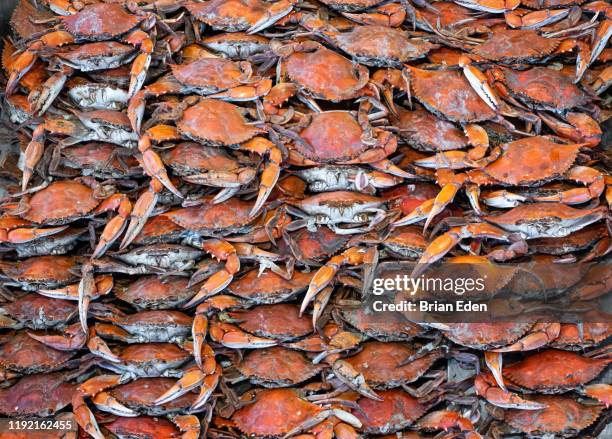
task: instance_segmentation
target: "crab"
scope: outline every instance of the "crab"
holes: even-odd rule
[[[359,353],[350,357],[336,361],[334,368],[335,375],[345,383],[357,376],[361,376],[365,384],[375,389],[390,389],[414,382],[424,375],[428,370],[442,355],[440,351],[432,351],[425,354],[404,364],[405,360],[410,360],[417,352],[417,348],[407,344],[392,342],[385,343],[376,341],[369,341],[361,345],[362,349]],[[374,360],[376,367],[372,366]],[[359,391],[357,386],[354,390]]]
[[[225,291],[230,294],[254,304],[274,304],[290,300],[305,290],[309,284],[312,274],[307,272],[295,271],[290,279],[284,279],[279,275],[268,270],[261,275],[257,270],[250,270],[243,276],[231,282],[227,287]]]
[[[453,0],[458,4],[462,6],[467,8],[472,9],[479,11],[493,13],[505,13],[511,11],[516,8],[521,4],[521,0]]]
[[[3,276],[7,279],[4,285],[15,285],[27,291],[35,291],[41,288],[52,288],[64,286],[79,279],[79,277],[76,270],[79,262],[78,258],[71,256],[39,256],[23,260],[18,263],[13,263],[8,261],[4,261],[0,264],[0,268]]]
[[[175,416],[170,420],[165,418],[144,416],[128,417],[116,416],[110,419],[105,419],[101,426],[102,431],[98,433],[90,428],[91,421],[86,421],[87,432],[97,439],[105,437],[102,432],[103,431],[119,437],[126,436],[139,439],[144,439],[156,435],[164,437],[181,437],[181,439],[194,439],[200,430],[199,422],[197,427],[191,415]]]
[[[180,270],[195,265],[196,260],[205,254],[203,251],[191,246],[176,244],[153,244],[145,246],[136,247],[128,251],[119,252],[112,255],[115,258],[132,266],[150,268],[152,273],[161,272],[168,270]]]
[[[208,36],[202,39],[202,44],[207,48],[226,55],[231,59],[246,59],[250,56],[265,52],[269,49],[269,39],[261,35],[255,35],[239,32],[232,32]]]
[[[330,417],[335,416],[343,422],[359,428],[362,424],[356,417],[348,412],[334,407],[325,408],[301,398],[294,389],[265,389],[255,394],[253,402],[238,410],[231,416],[230,422],[246,435],[253,437],[264,437],[284,435],[291,436],[300,432],[309,430]]]
[[[356,410],[356,415],[363,425],[361,430],[367,434],[389,434],[397,432],[404,429],[409,426],[426,412],[426,407],[413,397],[404,391],[399,389],[393,389],[378,392],[383,401],[378,401],[367,398],[360,398],[357,403],[361,410]]]
[[[383,189],[395,186],[404,181],[399,177],[375,170],[369,170],[352,166],[346,166],[326,165],[311,168],[301,169],[294,173],[307,182],[309,191],[314,192],[341,191],[362,191],[374,196],[376,189]]]
[[[162,276],[152,275],[150,276],[143,276],[126,286],[115,289],[114,293],[117,298],[132,305],[139,311],[151,309],[172,309],[188,301],[197,292],[193,289],[188,287],[189,279],[181,276]]]
[[[367,104],[362,104],[356,118],[351,112],[343,111],[328,111],[314,114],[290,129],[283,129],[281,133],[293,141],[288,145],[289,153],[289,163],[298,166],[309,166],[327,164],[368,164],[376,169],[400,177],[409,178],[413,176],[396,166],[386,158],[394,153],[397,147],[397,137],[381,128],[374,128],[369,125],[365,108]]]
[[[292,222],[289,230],[295,230],[302,227],[306,227],[313,232],[315,225],[327,225],[334,233],[342,235],[366,232],[371,230],[386,217],[385,203],[383,199],[370,195],[345,191],[336,191],[317,194],[301,200],[288,200],[287,203],[290,207],[289,212],[303,219]]]
[[[552,347],[567,350],[579,350],[597,345],[612,335],[612,329],[609,323],[599,323],[585,322],[580,324],[574,324],[570,323],[562,324],[560,330],[558,337],[549,345]]]
[[[153,15],[143,14],[137,15],[126,12],[122,5],[114,3],[109,5],[101,4],[88,5],[79,11],[59,18],[64,29],[48,33],[31,43],[20,56],[11,70],[6,89],[8,95],[13,92],[19,81],[37,59],[39,52],[46,48],[54,48],[83,41],[94,42],[77,46],[71,49],[54,49],[52,54],[60,50],[57,54],[61,60],[86,71],[104,68],[113,68],[119,65],[115,58],[123,55],[123,64],[134,59],[130,75],[130,84],[128,95],[132,96],[143,85],[150,62],[154,44],[150,36],[147,32],[154,26],[155,20]],[[133,46],[137,46],[141,53],[135,57],[133,48],[111,40],[120,37]]]
[[[128,106],[129,96],[127,91],[114,84],[100,83],[90,81],[82,77],[75,77],[67,81],[68,95],[80,108],[94,110],[121,110]]]
[[[378,341],[385,342],[389,341],[394,342],[408,341],[420,335],[424,332],[421,327],[405,319],[397,313],[386,315],[370,311],[361,307],[342,306],[338,308],[337,313],[341,320],[347,323],[361,333]]]
[[[242,359],[235,366],[240,374],[254,384],[269,388],[285,387],[294,386],[314,377],[323,370],[322,366],[312,364],[301,352],[277,346],[266,349],[256,349],[250,352]]]
[[[508,425],[499,427],[500,432],[518,432],[530,435],[553,435],[557,437],[574,437],[582,431],[594,423],[602,412],[602,407],[597,405],[590,405],[579,402],[569,396],[553,396],[540,395],[531,397],[536,401],[546,407],[539,410],[508,410],[504,412],[504,422]]]
[[[304,227],[291,233],[285,233],[283,242],[288,246],[291,253],[295,256],[297,260],[303,263],[316,264],[324,260],[333,255],[345,247],[349,240],[348,235],[340,235],[335,233],[327,227],[317,227],[313,232]]]
[[[59,225],[68,224],[79,219],[113,210],[119,213],[106,225],[92,256],[94,258],[102,256],[119,236],[130,213],[138,216],[139,212],[132,212],[132,204],[125,194],[113,194],[113,189],[99,184],[90,177],[81,177],[73,180],[55,181],[45,188],[24,199],[25,209],[19,216],[35,223],[49,225]]]
[[[252,208],[250,215],[255,216],[260,210],[273,188],[280,174],[281,152],[273,143],[262,137],[255,137],[265,131],[252,125],[247,124],[241,113],[239,108],[229,103],[213,99],[202,98],[193,105],[193,99],[183,102],[187,107],[177,118],[176,127],[165,125],[157,125],[147,130],[140,140],[139,145],[140,150],[149,150],[151,141],[160,141],[179,140],[183,138],[199,142],[205,145],[218,147],[225,146],[250,152],[267,157],[267,162],[260,180],[260,188],[257,199]]]
[[[517,62],[532,62],[546,57],[552,55],[555,50],[559,45],[559,40],[551,38],[545,38],[541,36],[534,30],[521,30],[499,29],[492,33],[487,41],[473,48],[471,52],[476,55],[492,61],[497,61],[507,64],[511,64]]]
[[[4,376],[8,373],[16,376],[55,371],[62,369],[71,365],[70,361],[76,353],[75,351],[65,351],[57,350],[47,346],[31,337],[26,331],[18,331],[13,333],[4,334],[2,338],[0,350],[1,354],[0,367],[3,371]]]
[[[6,416],[15,417],[34,416],[45,417],[54,415],[70,404],[73,393],[76,389],[76,385],[68,381],[71,377],[69,373],[59,372],[26,375],[8,388],[0,389],[0,413]]]
[[[258,0],[233,0],[229,1],[217,0],[211,2],[205,3],[188,2],[185,6],[191,15],[197,20],[212,26],[213,29],[229,32],[240,32],[244,31],[248,34],[255,34],[267,28],[291,12],[295,3],[290,0],[281,0],[271,3]]]
[[[77,306],[69,302],[62,300],[49,298],[38,294],[28,293],[8,303],[4,304],[0,307],[0,326],[4,328],[19,329],[26,327],[32,329],[42,329],[58,327],[62,327],[76,316],[78,311]]]
[[[62,148],[60,152],[61,155],[56,162],[51,162],[49,173],[56,176],[65,177],[70,176],[75,170],[79,173],[85,176],[91,176],[102,179],[118,178],[135,176],[139,176],[142,172],[136,159],[132,157],[123,157],[120,147],[108,143],[96,142],[89,142],[68,147]]]

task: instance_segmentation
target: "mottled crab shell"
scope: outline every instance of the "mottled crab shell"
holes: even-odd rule
[[[145,438],[173,438],[178,437],[182,434],[172,422],[165,418],[161,417],[137,416],[139,417],[123,417],[119,416],[111,421],[102,425],[103,428],[113,433],[116,437],[144,439]]]
[[[313,51],[294,52],[284,60],[283,65],[289,78],[316,98],[328,100],[335,102],[353,98],[358,96],[360,92],[366,85],[369,79],[369,74],[367,68],[353,62],[334,51],[321,46]]]
[[[183,176],[195,174],[210,170],[221,171],[231,171],[236,170],[239,166],[236,160],[229,155],[226,151],[220,148],[210,147],[206,147],[194,142],[184,142],[168,150],[163,153],[162,158],[165,164],[171,167],[175,174]]]
[[[332,36],[338,46],[361,64],[376,67],[393,67],[398,68],[403,63],[423,57],[436,46],[426,41],[409,38],[404,31],[386,26],[357,26],[350,31]]]
[[[406,66],[410,71],[411,84],[415,96],[428,110],[441,117],[454,122],[464,123],[479,122],[495,118],[496,114],[478,95],[473,89],[466,78],[459,71],[428,71]]]
[[[521,139],[501,146],[503,151],[500,158],[484,168],[485,173],[497,180],[511,185],[522,185],[554,179],[565,173],[573,164],[580,149],[581,144],[571,144],[567,145],[556,143],[543,136],[535,136]]]
[[[203,3],[189,2],[185,5],[188,10],[196,19],[209,25],[216,30],[223,30],[229,32],[236,32],[245,31],[255,24],[267,14],[269,9],[269,3],[258,0],[213,0]]]
[[[245,142],[264,131],[254,126],[247,124],[241,113],[235,105],[217,99],[202,99],[199,103],[185,110],[181,118],[177,123],[177,128],[182,135],[192,140],[215,146],[228,146],[237,145]]]
[[[517,363],[504,367],[503,374],[512,382],[522,387],[544,393],[560,393],[589,382],[596,378],[612,360],[612,359],[595,359],[582,356],[574,352],[559,350],[547,350],[530,355]],[[546,364],[546,373],[542,373],[541,366]]]
[[[404,226],[395,229],[393,233],[383,241],[383,246],[391,255],[405,259],[412,259],[419,258],[426,248],[428,244],[419,227],[413,226]]]
[[[27,375],[8,388],[0,389],[0,414],[7,416],[37,416],[44,417],[51,416],[71,403],[73,393],[76,389],[76,385],[64,382],[64,378],[62,373],[50,373]]]
[[[21,216],[26,219],[37,223],[51,225],[62,225],[84,216],[91,212],[101,202],[94,197],[94,190],[85,185],[73,180],[54,181],[48,186],[32,195],[28,201],[29,209]]]
[[[131,61],[135,56],[137,52],[132,46],[114,41],[104,41],[71,46],[67,46],[67,48],[57,52],[56,55],[68,65],[85,72],[93,71],[103,69],[109,69],[118,67]]]
[[[322,408],[299,397],[294,389],[266,389],[258,392],[254,402],[234,412],[231,419],[238,429],[249,436],[277,436],[289,432],[320,412]]]
[[[47,285],[62,285],[76,281],[80,278],[75,274],[78,261],[76,257],[68,256],[36,256],[21,261],[16,265],[7,266],[3,268],[2,272],[11,279],[21,282],[30,282],[35,286],[40,284]]]
[[[340,163],[349,161],[356,158],[372,147],[363,141],[362,137],[364,133],[363,128],[351,113],[346,111],[328,111],[315,114],[309,124],[299,134],[309,145],[305,145],[301,142],[294,142],[290,148],[297,150],[299,154],[316,163]],[[378,148],[382,148],[390,154],[394,152],[397,146],[397,138],[388,132],[374,129]],[[380,161],[380,156],[374,156],[371,161]]]
[[[539,59],[551,54],[561,42],[557,39],[541,37],[536,31],[530,30],[506,30],[496,30],[486,42],[474,48],[473,53],[489,60],[509,63]]]
[[[24,323],[25,326],[32,329],[42,329],[64,324],[72,319],[78,311],[76,302],[51,298],[34,293],[30,293],[1,306],[5,313],[12,318]]]
[[[612,337],[612,324],[608,323],[583,322],[579,325],[575,324],[562,324],[559,336],[549,346],[565,349],[569,349],[580,350],[586,347],[594,346],[607,339]]]
[[[189,279],[182,276],[154,276],[143,276],[125,288],[116,288],[114,292],[116,297],[135,306],[138,310],[149,309],[172,309],[184,303],[192,297],[196,292],[188,287]]]
[[[189,392],[169,402],[159,405],[155,405],[155,400],[171,388],[176,383],[175,379],[159,377],[153,377],[149,378],[141,378],[115,387],[110,390],[111,395],[115,398],[122,404],[134,410],[147,415],[156,416],[179,412],[186,409],[194,402],[197,395],[195,393]]]
[[[453,124],[447,121],[442,120],[420,107],[412,111],[409,111],[398,107],[399,118],[395,120],[395,126],[401,130],[399,136],[411,146],[421,151],[441,151],[461,149],[467,146],[468,140],[462,131]]]
[[[301,229],[289,235],[295,249],[298,253],[300,258],[313,261],[320,261],[327,258],[341,250],[345,246],[349,239],[346,235],[340,235],[335,233],[327,227],[319,227],[314,231],[310,231],[306,228]],[[281,247],[286,241],[280,241]]]
[[[117,324],[127,331],[134,334],[145,334],[149,341],[155,341],[162,342],[176,336],[180,336],[185,337],[190,334],[193,319],[189,316],[179,311],[171,310],[147,310],[117,318],[112,317],[107,319]]]
[[[125,364],[132,365],[153,373],[156,372],[156,366],[160,364],[172,368],[178,367],[191,357],[188,352],[171,343],[146,343],[144,344],[134,344],[126,345],[121,348],[119,357]]]
[[[363,349],[357,354],[345,359],[355,370],[363,375],[368,384],[376,388],[385,389],[397,387],[402,384],[414,382],[424,374],[442,354],[438,351],[433,351],[403,366],[399,366],[403,361],[416,353],[416,347],[406,344],[392,342],[388,343],[378,342],[367,342],[361,345]]]
[[[65,29],[77,38],[85,39],[91,41],[99,41],[108,40],[114,37],[124,34],[134,28],[142,20],[139,17],[128,13],[121,5],[114,3],[100,3],[87,6],[80,11],[76,13],[62,18]]]
[[[294,271],[292,278],[287,280],[269,270],[259,275],[259,270],[255,269],[248,272],[240,278],[231,282],[226,289],[228,293],[248,300],[260,304],[273,304],[283,302],[291,299],[305,290],[308,286],[314,274],[313,272],[309,273],[298,271]]]
[[[559,8],[566,7],[583,4],[587,0],[521,0],[521,4],[529,8],[536,9],[542,9]]]
[[[562,435],[554,437],[573,437],[596,421],[603,409],[603,406],[582,404],[569,396],[528,395],[530,400],[546,405],[546,409],[538,410],[521,410],[513,409],[505,411],[504,416],[505,422],[515,429],[536,437],[552,433]]]
[[[62,351],[51,348],[29,336],[26,331],[20,331],[6,336],[6,338],[0,347],[0,367],[19,373],[32,374],[56,370],[73,357],[76,352],[72,351]]]
[[[241,68],[241,64],[222,58],[201,58],[186,64],[174,64],[170,65],[174,77],[181,83],[185,85],[202,91],[206,94],[213,93],[241,85],[247,77]]]
[[[333,9],[344,12],[355,12],[362,11],[371,7],[373,7],[383,2],[385,0],[322,0],[322,4],[323,3],[327,5]]]
[[[588,104],[592,99],[573,83],[573,78],[563,72],[545,67],[532,67],[531,69],[520,71],[508,69],[502,70],[504,78],[504,82],[513,94],[528,104],[532,104],[536,106],[544,105],[551,108],[555,111],[561,111]]]
[[[307,335],[312,333],[312,321],[307,315],[299,316],[299,307],[292,304],[282,303],[273,305],[264,305],[258,306],[249,310],[232,312],[228,313],[230,317],[236,319],[240,328],[252,334],[263,337],[286,341],[293,340]]]
[[[164,213],[148,219],[143,228],[134,241],[134,244],[144,245],[175,242],[185,233],[185,230],[175,223],[168,217]]]
[[[368,434],[387,434],[394,433],[407,427],[424,414],[427,408],[415,398],[411,396],[403,390],[395,389],[377,392],[383,401],[378,401],[368,398],[360,398],[357,403],[361,410],[356,410],[355,414],[362,423],[362,431]]]
[[[255,384],[271,388],[292,386],[308,380],[318,374],[324,367],[315,365],[301,352],[278,346],[265,349],[255,349],[249,352],[236,366],[238,370],[243,376],[247,377]]]
[[[234,197],[233,197],[221,204],[213,204],[211,199],[198,206],[183,208],[165,213],[165,215],[178,225],[188,230],[202,232],[207,232],[215,235],[222,235],[240,231],[247,228],[254,219],[249,215],[253,205],[251,202],[246,202]]]
[[[421,327],[403,318],[402,314],[392,313],[383,313],[371,312],[368,308],[359,307],[357,308],[342,308],[340,312],[342,319],[360,332],[379,341],[407,341],[425,332]]]
[[[417,18],[417,23],[419,27],[428,30],[432,27],[436,27],[438,23],[441,28],[451,27],[456,28],[462,23],[469,24],[473,19],[473,15],[470,10],[452,2],[446,1],[436,2],[435,8],[438,12],[425,8],[420,8],[419,11],[420,20]]]
[[[45,21],[54,18],[54,15],[47,9],[43,7],[36,7],[34,4],[27,0],[19,0],[11,16],[10,23],[12,29],[20,38],[29,38],[33,35],[43,33],[48,30],[48,26],[42,23]]]
[[[501,322],[496,322],[492,323],[448,323],[450,330],[444,331],[444,335],[452,341],[463,346],[483,350],[505,346],[514,342],[524,335],[533,325],[533,323],[523,322],[524,323]]]

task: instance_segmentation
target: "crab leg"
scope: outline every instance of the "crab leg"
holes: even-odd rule
[[[577,166],[569,170],[565,178],[575,181],[584,183],[588,185],[586,188],[577,188],[559,192],[553,195],[534,197],[534,200],[540,202],[560,202],[566,204],[581,204],[597,198],[602,194],[606,186],[603,174],[593,168],[582,166]]]
[[[85,346],[87,339],[87,333],[82,330],[80,323],[76,323],[67,327],[63,335],[38,335],[28,332],[28,335],[32,338],[48,346],[58,350],[70,351],[77,350]]]
[[[131,243],[138,235],[156,206],[159,194],[163,188],[162,183],[157,179],[151,179],[148,190],[144,191],[135,203],[130,216],[130,222],[127,228],[124,236],[119,248],[124,249],[131,244]]]
[[[430,211],[423,228],[424,232],[427,229],[431,222],[438,214],[442,212],[447,205],[451,203],[462,185],[458,183],[447,183],[441,190],[433,201],[432,209]]]
[[[397,220],[390,225],[393,227],[399,227],[416,223],[426,219],[433,208],[435,199],[431,199],[425,201],[411,212],[407,215]]]
[[[107,392],[101,392],[96,394],[92,400],[95,406],[101,410],[114,414],[118,416],[129,417],[135,417],[139,415],[137,412],[129,408],[122,404],[115,398]]]
[[[67,300],[72,300],[79,301],[79,284],[69,285],[65,287],[53,290],[43,289],[36,291],[40,294],[48,297]],[[109,293],[112,289],[115,281],[111,275],[103,275],[94,278],[95,284],[95,292],[92,292],[91,300],[94,300],[101,296]]]
[[[332,416],[334,416],[346,423],[356,428],[360,428],[362,425],[361,421],[356,417],[350,413],[339,409],[328,409],[320,412],[309,419],[308,419],[283,436],[283,439],[285,439],[298,434],[303,431],[307,431]]]
[[[278,344],[276,340],[275,340],[254,336],[243,331],[236,326],[226,323],[216,321],[211,324],[209,332],[212,340],[221,344],[226,347],[233,349],[256,349],[272,347]]]
[[[560,323],[539,323],[534,326],[530,333],[523,337],[513,344],[497,349],[492,349],[491,352],[502,352],[525,351],[537,349],[546,345],[558,337],[561,329]]]
[[[547,407],[543,404],[524,399],[517,394],[507,391],[493,385],[494,380],[492,378],[490,374],[480,374],[475,378],[474,385],[477,394],[485,398],[489,403],[502,408],[529,410],[540,410]]]
[[[259,32],[274,24],[276,22],[290,13],[293,9],[295,1],[289,0],[280,0],[268,6],[260,19],[258,20],[247,30],[247,34],[254,34]]]
[[[183,198],[182,194],[174,185],[170,179],[163,163],[158,154],[152,150],[151,139],[147,134],[146,136],[141,137],[138,144],[138,148],[142,155],[142,165],[147,175],[158,180],[162,184],[170,191],[179,198]]]
[[[86,403],[85,398],[96,394],[108,388],[121,384],[123,381],[123,377],[118,375],[100,375],[88,380],[79,386],[73,395],[72,401],[73,413],[78,424],[89,434],[96,439],[106,439],[100,430],[93,414]]]
[[[254,205],[249,216],[255,216],[260,210],[267,199],[278,179],[280,172],[280,165],[282,161],[282,152],[273,143],[266,139],[260,137],[256,137],[241,145],[240,148],[257,154],[261,156],[267,155],[267,163],[262,173],[261,177],[259,193]]]
[[[67,229],[70,226],[58,226],[60,227],[40,228],[20,228],[7,231],[0,228],[0,243],[11,243],[15,244],[26,243],[41,238],[54,235]]]
[[[319,269],[312,279],[302,302],[300,309],[300,316],[305,311],[308,305],[316,295],[330,283],[340,268],[345,265],[357,265],[365,263],[371,263],[374,257],[375,249],[366,249],[357,247],[353,247],[346,250],[339,255],[332,257],[324,266]]]
[[[150,65],[152,53],[154,48],[154,44],[149,35],[141,29],[136,30],[126,37],[126,42],[132,45],[139,47],[141,53],[136,57],[132,65],[130,73],[130,82],[128,92],[128,97],[133,97],[141,88],[146,78],[147,71]]]
[[[126,224],[127,219],[132,211],[132,204],[125,194],[115,194],[107,199],[97,208],[95,213],[101,213],[110,210],[117,210],[117,215],[110,220],[106,225],[102,233],[98,244],[91,257],[93,259],[98,258],[104,254],[121,234]]]
[[[197,439],[200,437],[201,425],[199,419],[194,415],[179,415],[175,416],[171,419],[183,434],[181,435],[181,439]]]
[[[93,328],[89,332],[89,338],[87,342],[87,346],[91,353],[108,361],[116,363],[120,363],[121,359],[114,354],[110,349],[106,343],[96,334]]]
[[[44,145],[46,137],[46,129],[44,123],[37,126],[32,133],[32,137],[24,152],[24,162],[22,176],[22,191],[25,191],[34,171],[35,166],[41,159],[44,149]]]
[[[384,400],[370,388],[363,375],[356,370],[354,368],[351,364],[343,360],[338,360],[333,363],[332,369],[336,377],[351,389],[368,398],[378,401]]]

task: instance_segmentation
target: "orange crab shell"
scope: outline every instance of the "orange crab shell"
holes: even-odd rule
[[[19,331],[8,337],[6,342],[0,346],[0,367],[17,372],[36,373],[48,371],[56,369],[73,357],[76,352],[68,351],[62,351],[51,348],[29,336],[26,331]]]
[[[283,303],[272,305],[263,305],[244,311],[229,312],[229,316],[238,320],[240,328],[248,332],[258,336],[284,340],[289,340],[308,335],[312,332],[312,323],[309,316],[299,316],[299,307],[292,304]]]
[[[230,230],[246,226],[254,220],[249,216],[253,204],[233,197],[221,204],[213,204],[212,201],[207,200],[202,205],[184,208],[168,212],[165,215],[172,221],[187,230],[200,231],[210,230],[220,233],[224,230]]]
[[[134,344],[123,346],[119,356],[124,362],[134,364],[144,364],[156,362],[169,363],[181,363],[190,358],[189,353],[183,350],[174,344],[170,343],[147,343],[145,344]]]
[[[2,309],[6,312],[7,315],[18,320],[28,320],[39,319],[42,312],[46,321],[55,322],[66,322],[76,315],[77,311],[77,306],[76,302],[51,298],[34,293],[29,293],[11,302],[2,305]]]
[[[321,2],[338,11],[349,12],[361,11],[375,6],[383,2],[383,0],[324,0]]]
[[[152,218],[148,219],[141,231],[133,242],[135,244],[145,245],[171,241],[185,231],[164,214],[160,214]]]
[[[155,437],[170,438],[179,436],[181,431],[171,422],[167,419],[160,417],[139,416],[137,417],[116,417],[112,422],[104,423],[103,427],[119,437]]]
[[[213,0],[204,3],[188,2],[185,6],[191,15],[197,19],[211,26],[216,30],[223,30],[229,32],[238,32],[247,30],[265,16],[268,12],[268,3],[258,0]]]
[[[173,76],[181,83],[189,86],[200,87],[209,87],[223,90],[241,85],[246,78],[245,71],[241,68],[241,64],[222,58],[201,58],[186,64],[170,64]]]
[[[537,136],[518,140],[502,146],[503,152],[502,156],[485,168],[484,172],[495,179],[505,183],[516,185],[522,185],[556,178],[566,172],[574,162],[580,149],[581,144],[572,144],[566,145],[553,142],[542,136]]]
[[[56,283],[61,284],[73,282],[80,278],[72,272],[77,268],[78,258],[70,256],[36,256],[21,261],[15,266],[8,266],[3,268],[4,273],[9,277],[19,281],[42,282],[50,281]]]
[[[357,97],[369,80],[368,70],[363,66],[354,64],[349,60],[336,52],[321,46],[314,51],[306,52],[295,52],[284,60],[283,65],[289,78],[317,98],[328,100],[335,102]]]
[[[313,232],[309,231],[306,227],[289,235],[296,251],[299,251],[299,257],[307,260],[319,261],[334,254],[344,247],[348,241],[348,237],[334,233],[333,231],[326,227],[319,227]],[[281,246],[286,242],[281,241]]]
[[[533,323],[527,323],[496,322],[494,323],[449,323],[450,330],[444,332],[445,336],[454,342],[461,345],[477,349],[498,348],[513,343],[525,334],[533,325]]]
[[[513,382],[522,387],[543,392],[554,393],[566,389],[573,389],[579,385],[587,383],[597,377],[612,360],[608,359],[595,359],[582,356],[574,352],[558,350],[545,350],[531,355],[517,363],[504,367],[503,373]],[[541,373],[541,367],[544,363],[548,366],[546,373]]]
[[[27,0],[19,0],[11,16],[10,23],[12,29],[22,38],[30,38],[32,35],[42,33],[47,31],[47,26],[41,22],[55,17],[48,9],[41,7],[35,7],[34,4]]]
[[[423,329],[419,326],[403,318],[400,314],[394,313],[387,315],[384,313],[370,312],[367,308],[360,307],[353,309],[349,308],[341,309],[340,311],[342,319],[361,332],[366,335],[380,341],[404,341],[409,340],[423,333]]]
[[[367,398],[361,398],[357,403],[361,409],[355,412],[356,416],[362,423],[364,432],[370,434],[389,434],[403,429],[410,425],[424,414],[426,410],[426,406],[422,405],[418,400],[402,390],[394,389],[393,390],[381,391],[377,393],[382,399],[382,401],[377,401]]]
[[[64,381],[63,373],[47,373],[30,375],[26,375],[17,382],[8,388],[0,389],[0,413],[7,416],[48,416],[54,414],[71,403],[73,393],[76,389],[76,385]]]
[[[294,385],[305,381],[320,373],[323,368],[322,366],[315,365],[300,352],[282,347],[277,346],[265,349],[255,349],[248,353],[236,366],[239,372],[243,375],[250,378],[252,382],[267,387],[281,387]]]
[[[578,432],[593,424],[599,416],[603,408],[602,406],[593,406],[581,404],[568,396],[529,395],[529,399],[546,405],[547,407],[541,410],[508,410],[505,412],[504,419],[510,426],[525,433],[541,434],[548,433],[561,433]]]
[[[409,383],[415,381],[425,373],[442,354],[437,351],[431,352],[403,366],[398,367],[405,359],[415,354],[416,348],[400,343],[367,342],[362,345],[362,350],[357,354],[344,360],[364,376],[367,382],[379,388],[393,388],[405,383]],[[377,367],[370,367],[373,361],[376,363]]]
[[[217,99],[202,99],[199,103],[185,110],[177,125],[180,133],[190,139],[219,146],[229,146],[243,143],[264,131],[252,125],[247,124],[237,107],[232,104]]]
[[[127,32],[134,28],[142,20],[137,16],[127,13],[121,5],[114,3],[99,3],[88,6],[76,13],[62,18],[64,26],[72,35],[90,40],[107,40]]]
[[[29,209],[21,216],[31,221],[42,224],[55,225],[61,225],[86,215],[92,211],[101,202],[94,197],[94,190],[85,185],[73,180],[64,180],[53,182],[48,186],[32,195],[28,201]]]
[[[293,389],[268,389],[258,393],[254,402],[238,410],[232,415],[231,419],[238,429],[248,435],[265,436],[276,436],[290,431],[299,426],[305,421],[318,414],[323,409],[316,405],[301,399]]]
[[[152,275],[154,276],[143,276],[131,284],[126,288],[117,288],[114,293],[120,299],[133,305],[138,309],[170,309],[177,305],[185,302],[197,292],[192,290],[187,287],[189,282],[188,278],[180,276],[167,276],[163,277]]]
[[[533,67],[527,70],[520,71],[508,69],[503,69],[503,81],[512,92],[525,100],[533,102],[536,104],[543,104],[552,107],[556,111],[560,111],[588,104],[592,99],[574,84],[572,77],[563,72],[545,67]]]
[[[496,114],[478,95],[473,89],[466,78],[459,71],[428,71],[406,66],[409,70],[412,85],[416,98],[430,111],[451,121],[463,123],[470,122],[479,122],[494,119]]]
[[[301,155],[317,163],[349,163],[354,159],[364,163],[378,161],[393,153],[397,147],[397,140],[395,136],[385,131],[375,130],[377,145],[373,148],[362,140],[363,130],[356,119],[347,111],[329,111],[314,115],[309,125],[301,131],[300,135],[313,149],[307,148],[299,142],[295,142],[292,147]],[[371,150],[371,157],[367,157],[368,153],[364,154],[367,150]]]
[[[314,273],[307,273],[299,271],[295,271],[291,279],[287,280],[269,270],[259,275],[259,270],[255,269],[248,272],[242,277],[230,283],[227,288],[228,293],[242,298],[251,300],[257,303],[271,304],[286,301],[303,291],[307,288]]]
[[[162,156],[164,163],[172,168],[178,175],[188,175],[208,170],[229,171],[236,170],[239,166],[236,160],[229,156],[223,149],[211,147],[206,147],[194,142],[184,142],[164,152]]]
[[[529,8],[534,9],[544,9],[555,8],[566,7],[583,4],[587,0],[521,0],[521,4]]]
[[[111,395],[124,405],[135,410],[142,409],[156,409],[155,401],[158,397],[170,389],[177,381],[171,378],[155,377],[152,378],[141,378],[115,387],[110,391]],[[197,394],[189,392],[173,400],[162,405],[160,408],[167,412],[170,411],[180,411],[190,406],[195,401]]]
[[[461,130],[451,123],[440,119],[436,117],[424,109],[420,108],[410,111],[404,109],[398,108],[399,117],[395,122],[395,126],[401,130],[400,137],[409,143],[413,147],[420,150],[431,151],[442,150],[440,151],[461,149],[467,146],[468,140]]]
[[[509,63],[525,59],[534,59],[541,58],[552,53],[556,49],[560,42],[559,40],[551,38],[545,38],[539,35],[536,31],[530,30],[521,30],[499,29],[494,31],[489,39],[484,43],[474,48],[472,52],[477,55],[490,60]]]

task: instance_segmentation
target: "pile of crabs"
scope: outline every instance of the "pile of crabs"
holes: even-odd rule
[[[612,273],[606,261],[612,249],[611,139],[601,128],[612,115],[612,5],[606,0],[275,0],[18,0],[2,48],[2,126],[0,140],[0,415],[12,418],[45,417],[76,420],[79,433],[49,432],[40,437],[148,438],[331,437],[444,438],[558,437],[611,438],[610,314],[579,323],[538,321],[467,323],[420,323],[392,313],[372,313],[362,305],[377,265],[404,260],[427,266],[442,261],[487,264],[568,264],[567,277],[542,276],[543,288],[575,287],[571,297],[586,301],[611,291]]]

